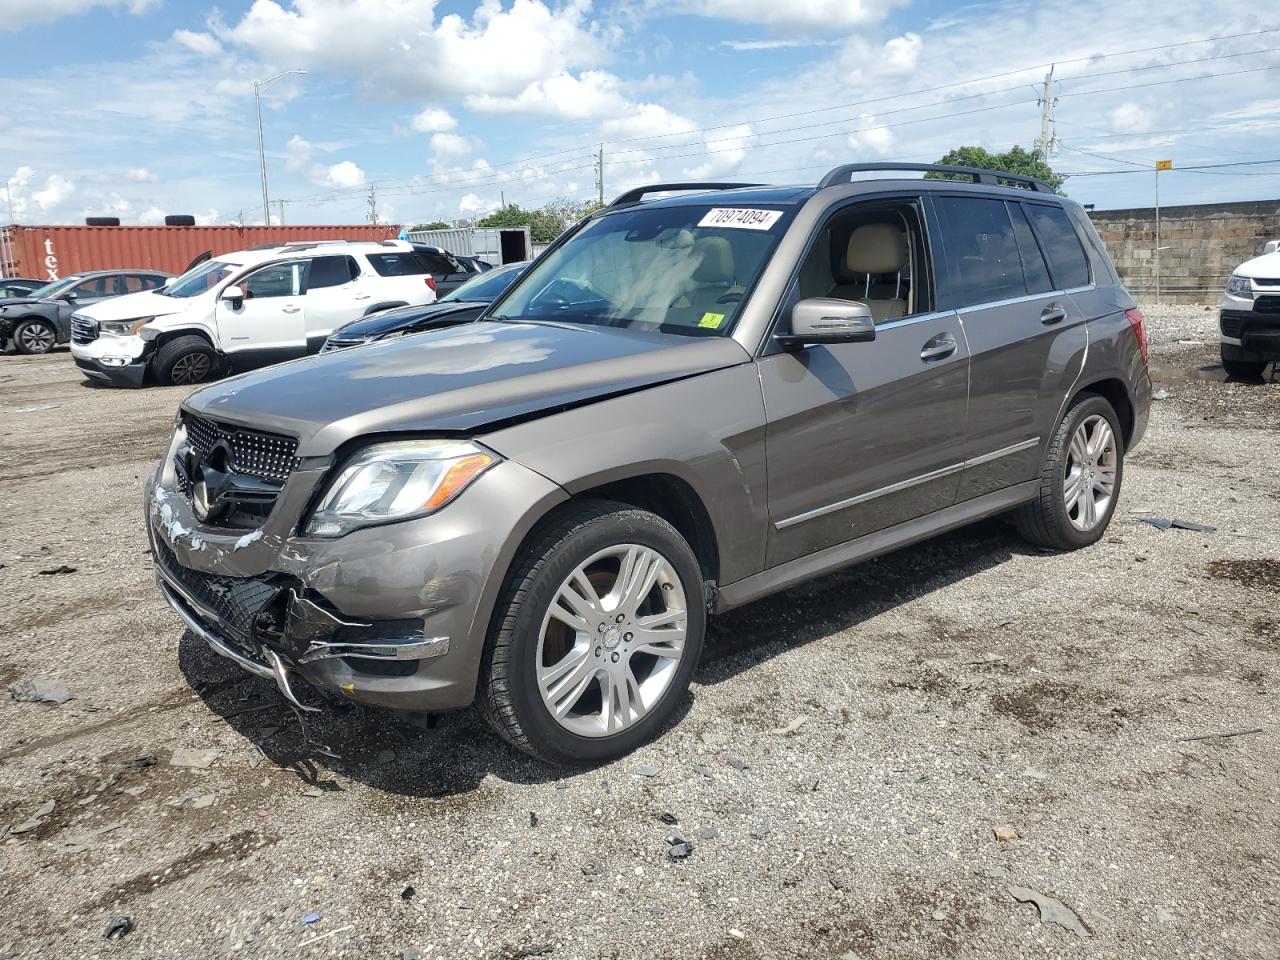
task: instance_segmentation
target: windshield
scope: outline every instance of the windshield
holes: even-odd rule
[[[697,336],[722,336],[730,331],[745,296],[785,229],[783,210],[693,205],[635,209],[594,219],[529,270],[499,304],[492,319],[512,321],[578,323]]]
[[[168,285],[155,291],[166,296],[184,298],[195,297],[213,288],[237,271],[241,269],[240,265],[212,260],[201,264],[186,273]]]
[[[60,292],[69,288],[81,280],[81,276],[77,275],[57,280],[31,291],[28,296],[35,298],[46,298],[55,296]]]
[[[524,270],[527,265],[521,264],[517,266],[503,267],[483,273],[467,281],[442,298],[440,302],[469,301],[490,302],[502,294]]]

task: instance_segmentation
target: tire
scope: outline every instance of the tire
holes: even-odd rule
[[[563,766],[594,765],[624,756],[655,737],[671,720],[686,691],[701,650],[707,618],[702,575],[694,552],[671,524],[651,513],[606,500],[571,505],[545,524],[515,559],[495,608],[481,668],[481,712],[500,735],[517,748],[545,762]],[[611,595],[628,560],[641,560],[633,569],[656,576],[638,604],[625,596],[616,602]],[[587,616],[576,617],[559,601],[579,571],[597,592],[594,606],[579,589],[576,604]],[[665,628],[657,624],[649,641],[639,639],[644,617],[664,617],[671,621]],[[624,709],[614,690],[643,709]],[[550,703],[560,707],[565,717],[556,720]],[[661,656],[644,652],[645,647],[665,651]],[[580,630],[566,622],[577,618]]]
[[[194,385],[210,378],[218,365],[218,357],[212,346],[203,338],[196,336],[182,336],[166,343],[160,348],[150,366],[159,384],[167,386]]]
[[[1097,394],[1083,393],[1073,401],[1048,444],[1040,475],[1040,487],[1035,499],[1013,512],[1015,526],[1023,538],[1040,547],[1061,550],[1075,550],[1095,543],[1103,536],[1118,502],[1123,478],[1124,442],[1117,415],[1108,401]],[[1091,456],[1087,445],[1078,446],[1072,442],[1084,425],[1086,437],[1101,423],[1105,423],[1111,440],[1100,453]],[[1080,497],[1070,506],[1067,501],[1069,478],[1081,486]],[[1103,503],[1099,502],[1109,477],[1111,490]],[[1093,505],[1092,517],[1087,512],[1090,499]]]
[[[1222,367],[1230,378],[1237,380],[1244,380],[1255,381],[1261,378],[1264,371],[1269,361],[1246,361],[1229,357],[1225,344],[1220,347]]]
[[[43,319],[34,318],[20,321],[14,329],[12,340],[18,352],[25,355],[42,355],[52,350],[57,341],[57,336],[54,327]]]

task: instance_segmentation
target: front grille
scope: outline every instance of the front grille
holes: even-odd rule
[[[1255,286],[1262,287],[1280,287],[1280,278],[1259,278],[1256,277],[1252,279]]]
[[[297,441],[291,437],[219,424],[184,412],[183,417],[189,445],[197,454],[207,455],[220,440],[226,442],[231,452],[228,467],[236,472],[264,480],[284,483],[298,463],[296,455]]]
[[[99,326],[97,321],[78,315],[73,315],[71,319],[72,335],[72,342],[79,344],[88,344],[99,338]]]
[[[1235,316],[1223,313],[1220,318],[1220,329],[1223,336],[1234,338],[1239,338],[1243,319],[1239,316]]]
[[[1280,314],[1280,296],[1261,296],[1255,299],[1253,308],[1256,313],[1267,314]]]
[[[365,339],[341,339],[329,338],[322,348],[321,352],[325,353],[357,346],[362,345],[367,342]]]
[[[244,578],[227,577],[199,572],[182,566],[171,549],[157,536],[153,538],[156,560],[193,600],[216,618],[217,622],[210,625],[252,659],[263,662],[254,633],[254,623],[259,614],[275,600],[284,586],[276,577]]]

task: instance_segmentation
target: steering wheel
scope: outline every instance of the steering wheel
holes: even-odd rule
[[[720,296],[716,301],[717,304],[726,304],[741,301],[744,292],[738,291],[730,291]]]

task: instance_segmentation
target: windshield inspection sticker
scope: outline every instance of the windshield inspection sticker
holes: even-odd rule
[[[782,215],[782,211],[741,208],[712,208],[698,223],[698,227],[707,227],[761,230],[768,231]]]
[[[718,329],[724,320],[724,313],[704,312],[698,324],[700,328]]]

